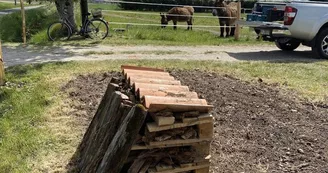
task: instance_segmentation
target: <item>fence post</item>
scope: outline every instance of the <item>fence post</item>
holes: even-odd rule
[[[1,39],[0,42],[0,86],[3,86],[5,83],[5,79],[4,81],[5,75],[3,62],[2,51]]]
[[[236,21],[240,20],[241,16],[241,3],[239,0],[237,3],[237,17]],[[240,28],[239,24],[236,24],[235,33],[235,40],[239,40],[240,32]]]
[[[24,2],[23,0],[20,0],[21,9],[22,23],[22,35],[23,43],[25,46],[26,42],[26,26],[25,17]]]

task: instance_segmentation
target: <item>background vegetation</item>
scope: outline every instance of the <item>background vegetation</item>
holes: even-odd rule
[[[193,31],[186,31],[186,22],[177,23],[184,26],[178,26],[178,30],[174,31],[172,26],[169,26],[163,30],[160,26],[148,26],[128,25],[127,23],[147,24],[160,25],[160,17],[159,12],[155,12],[149,11],[141,13],[133,10],[123,10],[118,5],[110,4],[103,4],[89,3],[89,11],[96,8],[102,8],[104,19],[109,22],[110,33],[108,38],[102,41],[102,44],[112,44],[116,45],[137,44],[170,45],[211,45],[234,44],[247,44],[264,43],[256,40],[256,33],[248,28],[243,28],[241,34],[241,39],[235,42],[233,38],[219,38],[218,19],[209,12],[199,13],[200,12],[195,13],[194,24]],[[55,43],[49,41],[47,37],[47,29],[50,24],[51,23],[59,19],[55,9],[54,4],[47,4],[46,7],[26,11],[27,36],[29,44],[53,44]],[[19,12],[15,12],[0,19],[0,38],[5,42],[22,42],[21,25],[21,16]],[[69,41],[54,44],[91,44],[92,40],[82,38],[78,36],[75,36]],[[75,3],[75,17],[79,27],[81,24],[81,18],[79,10],[79,4]],[[213,26],[215,27],[197,28],[197,24],[199,26]],[[116,29],[125,29],[125,32],[117,32]],[[124,23],[119,25],[115,22]],[[207,16],[209,18],[204,18],[203,16]],[[172,22],[168,24],[172,25]]]

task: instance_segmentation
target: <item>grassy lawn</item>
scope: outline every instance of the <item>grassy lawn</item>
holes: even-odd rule
[[[328,89],[327,85],[328,77],[328,62],[302,63],[278,63],[256,62],[234,62],[186,61],[172,60],[158,61],[144,60],[140,61],[134,60],[111,60],[113,61],[53,63],[35,65],[17,66],[6,69],[7,79],[10,83],[10,86],[0,88],[0,172],[48,172],[39,167],[62,161],[64,165],[67,164],[64,160],[69,158],[74,152],[80,138],[75,133],[71,133],[71,128],[73,121],[70,116],[64,114],[66,94],[60,91],[61,86],[76,75],[97,72],[103,72],[113,70],[118,71],[121,64],[129,64],[169,68],[192,69],[198,68],[202,70],[217,72],[221,74],[228,74],[246,81],[256,81],[260,78],[267,83],[277,83],[284,88],[289,88],[295,90],[302,97],[317,101],[323,101],[327,103]],[[65,153],[65,157],[60,155]],[[54,168],[50,166],[50,171]]]
[[[18,5],[16,6],[12,3],[8,3],[0,2],[0,10],[11,9],[11,8],[20,7]]]

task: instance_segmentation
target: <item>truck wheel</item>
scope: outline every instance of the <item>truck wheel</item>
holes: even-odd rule
[[[312,52],[318,57],[328,59],[328,28],[325,28],[327,29],[322,30],[318,35],[314,46],[312,48]]]
[[[301,42],[295,39],[287,38],[280,38],[275,41],[276,46],[280,49],[284,51],[292,51],[299,47],[300,43]]]

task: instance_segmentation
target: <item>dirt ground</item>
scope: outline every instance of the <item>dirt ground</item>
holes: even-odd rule
[[[284,172],[293,173],[328,173],[328,105],[307,102],[300,99],[292,92],[280,89],[273,85],[269,85],[262,83],[259,79],[259,83],[250,83],[241,81],[227,75],[222,75],[197,71],[189,71],[171,70],[171,74],[184,85],[188,86],[215,107],[212,113],[215,118],[215,129],[214,138],[212,145],[211,172],[220,173],[230,172],[247,173],[266,172],[279,173]],[[83,76],[79,76],[75,79],[69,82],[63,89],[68,92],[72,100],[79,100],[79,104],[73,104],[76,110],[75,114],[83,113],[83,116],[89,116],[86,120],[91,121],[111,76],[119,76],[119,73],[109,73],[100,74],[91,74]],[[89,123],[85,121],[85,126]]]

